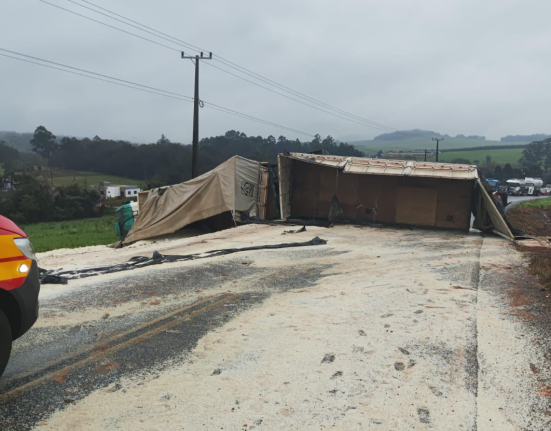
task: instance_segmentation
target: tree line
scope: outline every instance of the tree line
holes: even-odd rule
[[[16,186],[10,190],[0,194],[0,214],[20,224],[56,221],[62,221],[92,217],[98,215],[100,208],[96,206],[100,197],[97,191],[75,185],[55,188],[43,182],[39,181],[31,175],[21,174],[12,174],[10,179]]]
[[[33,153],[20,151],[0,141],[0,162],[4,168],[3,178],[8,181],[10,190],[0,193],[0,214],[22,224],[49,221],[61,221],[95,216],[98,212],[99,194],[93,190],[75,185],[68,187],[56,187],[37,180],[31,173],[45,166],[81,171],[89,171],[141,180],[144,189],[183,182],[191,178],[191,146],[171,142],[164,134],[156,143],[136,145],[126,141],[103,139],[96,135],[93,139],[84,138],[64,137],[58,140],[55,135],[43,126],[38,126],[29,142]],[[309,142],[290,140],[283,136],[275,137],[248,136],[244,133],[232,130],[221,136],[205,138],[200,141],[199,172],[203,173],[209,171],[233,156],[237,155],[258,161],[276,163],[277,154],[285,151],[294,152],[324,151],[336,155],[359,156],[364,155],[351,145],[338,142],[329,136],[324,139],[317,135]]]
[[[142,180],[148,185],[155,186],[182,182],[191,178],[191,146],[172,142],[163,135],[156,143],[136,145],[126,141],[103,139],[96,135],[93,139],[84,138],[64,137],[58,142],[55,136],[42,125],[35,130],[31,144],[33,151],[48,161],[48,166],[83,171],[90,171]],[[284,151],[295,152],[309,152],[322,150],[335,155],[362,156],[363,154],[351,145],[336,141],[330,136],[323,139],[317,134],[312,141],[304,142],[298,140],[290,140],[283,136],[275,137],[248,136],[242,132],[231,130],[220,136],[204,138],[199,142],[199,173],[205,173],[235,155],[263,162],[276,163],[277,154]]]

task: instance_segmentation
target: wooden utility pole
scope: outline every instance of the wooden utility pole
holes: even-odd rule
[[[439,142],[444,140],[444,138],[432,138],[433,141],[436,141],[436,162],[438,162],[439,156]]]
[[[212,52],[209,53],[209,57],[204,57],[203,51],[200,55],[190,56],[186,56],[182,50],[181,54],[181,58],[195,60],[195,79],[194,102],[193,134],[192,155],[192,178],[198,177],[198,153],[199,149],[198,145],[199,141],[199,107],[202,103],[199,98],[199,64],[200,60],[212,60]]]

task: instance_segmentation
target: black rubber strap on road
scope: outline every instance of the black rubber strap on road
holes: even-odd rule
[[[48,270],[40,269],[40,278],[42,284],[67,284],[67,280],[71,280],[85,278],[103,274],[107,274],[147,267],[153,265],[158,265],[164,263],[194,260],[214,257],[246,251],[265,250],[298,247],[323,245],[327,244],[327,240],[316,237],[311,240],[306,242],[285,243],[269,245],[253,246],[249,247],[214,250],[205,252],[185,255],[163,255],[155,251],[151,257],[139,256],[133,257],[127,262],[119,264],[101,266],[90,268],[75,270]]]

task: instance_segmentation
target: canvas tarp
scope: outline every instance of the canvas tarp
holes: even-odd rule
[[[165,188],[153,189],[142,207],[133,227],[124,241],[126,243],[172,233],[196,221],[202,220],[229,211],[241,211],[256,215],[258,211],[257,207],[260,176],[260,163],[237,156],[235,156],[214,169],[192,180]]]

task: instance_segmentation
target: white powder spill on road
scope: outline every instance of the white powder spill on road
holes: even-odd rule
[[[479,283],[479,254],[486,268],[496,262],[520,260],[510,244],[500,239],[443,232],[338,226],[332,229],[308,228],[308,232],[282,238],[282,227],[248,226],[200,237],[206,244],[191,238],[164,244],[174,254],[269,243],[303,241],[316,235],[329,240],[326,251],[306,249],[251,252],[231,256],[259,268],[281,268],[282,275],[292,265],[306,262],[329,265],[316,285],[298,285],[292,290],[274,294],[257,307],[247,310],[202,338],[192,352],[159,371],[127,377],[116,384],[94,392],[38,425],[39,430],[210,430],[214,429],[237,430],[324,429],[373,430],[494,430],[537,429],[544,421],[530,416],[531,409],[541,403],[536,383],[526,377],[532,363],[541,366],[543,359],[524,336],[527,329],[510,315],[510,305],[491,291],[491,269],[483,269]],[[142,250],[167,252],[156,243],[127,250],[113,250],[113,254],[87,250],[86,264],[125,260]],[[255,291],[259,280],[252,277],[232,286],[231,279],[221,285],[219,291]],[[72,323],[98,318],[98,311],[88,310],[68,315]],[[67,265],[62,254],[43,257],[49,267]],[[43,326],[62,324],[59,316],[45,316]],[[91,279],[70,284],[63,289],[85,289]],[[166,265],[171,268],[197,266],[198,261]],[[205,265],[228,260],[220,257],[199,263]],[[97,281],[116,280],[120,275],[104,275]],[[146,270],[126,273],[125,277],[140,277]],[[120,312],[131,312],[134,306],[128,302]]]

